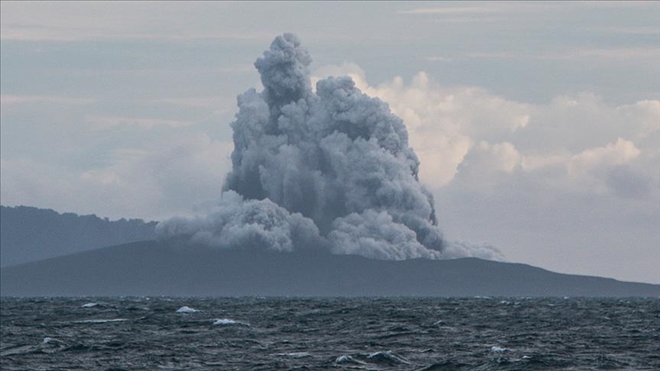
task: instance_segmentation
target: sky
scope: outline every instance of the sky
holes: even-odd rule
[[[348,74],[364,93],[382,99],[407,125],[411,144],[421,161],[420,179],[435,196],[438,222],[446,238],[497,247],[509,261],[536,265],[556,272],[605,276],[625,280],[660,283],[660,2],[248,2],[1,2],[0,78],[0,198],[3,205],[25,205],[106,217],[157,220],[190,213],[218,200],[226,173],[231,169],[232,138],[230,125],[237,111],[236,96],[250,88],[263,89],[254,63],[277,35],[294,32],[310,52],[312,80]]]

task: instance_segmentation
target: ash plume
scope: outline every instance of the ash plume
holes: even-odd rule
[[[255,63],[265,90],[260,92],[251,89],[237,97],[239,110],[232,124],[234,147],[231,170],[222,189],[221,200],[213,212],[193,218],[174,218],[160,223],[156,230],[161,239],[220,248],[262,248],[279,251],[312,248],[328,249],[337,254],[356,254],[378,259],[443,258],[476,256],[493,259],[500,258],[496,249],[482,246],[476,248],[460,243],[444,241],[436,220],[433,197],[418,180],[419,160],[408,143],[408,133],[401,119],[392,114],[385,103],[362,93],[349,77],[331,77],[318,82],[314,92],[309,77],[310,55],[294,34],[284,34],[273,41],[270,47]]]

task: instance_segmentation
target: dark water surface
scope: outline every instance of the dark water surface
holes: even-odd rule
[[[0,370],[165,370],[192,369],[235,370],[317,370],[322,369],[419,370],[474,369],[480,370],[575,369],[660,369],[660,299],[592,299],[570,298],[527,299],[479,298],[453,299],[435,298],[317,299],[255,298],[101,298],[1,299]],[[192,313],[176,313],[183,306],[197,309]]]

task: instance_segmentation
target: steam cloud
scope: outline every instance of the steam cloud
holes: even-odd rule
[[[476,256],[492,259],[500,258],[499,251],[487,246],[475,247],[444,241],[436,221],[433,197],[418,180],[419,160],[408,144],[408,134],[401,119],[392,114],[385,103],[362,93],[348,77],[330,77],[317,83],[315,93],[312,89],[308,69],[311,57],[294,34],[285,34],[276,38],[255,64],[264,87],[262,93],[251,89],[238,97],[239,111],[233,124],[232,171],[228,174],[219,203],[209,214],[192,218],[175,218],[159,223],[157,230],[160,239],[220,248],[262,248],[279,251],[289,251],[306,248],[326,248],[337,254],[357,254],[376,259],[444,258]]]

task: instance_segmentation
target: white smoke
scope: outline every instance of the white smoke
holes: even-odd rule
[[[291,214],[285,209],[268,200],[244,200],[242,196],[233,191],[223,192],[223,197],[215,209],[205,216],[193,218],[173,218],[158,225],[158,233],[162,238],[195,245],[215,246],[221,248],[229,248],[237,246],[256,249],[263,247],[280,252],[293,251],[295,246],[302,246],[318,243],[320,239],[318,230],[312,220],[304,217],[298,213]]]
[[[408,133],[401,119],[392,114],[385,103],[362,93],[349,77],[329,78],[319,81],[314,92],[311,87],[308,68],[311,58],[295,35],[285,34],[275,39],[268,50],[255,63],[265,89],[260,93],[252,89],[238,97],[239,111],[233,124],[232,171],[228,174],[220,203],[213,212],[196,218],[175,218],[160,223],[156,229],[161,239],[224,248],[261,248],[284,251],[320,246],[338,254],[356,254],[378,259],[441,258],[476,256],[492,259],[501,258],[497,249],[480,246],[474,249],[461,243],[446,243],[436,223],[433,197],[418,180],[419,160],[408,144]]]

